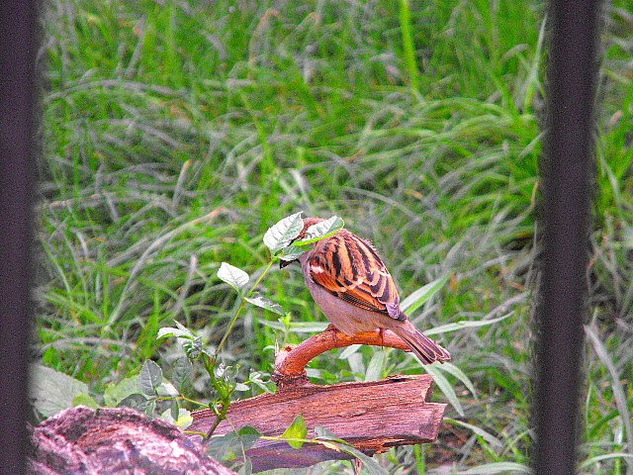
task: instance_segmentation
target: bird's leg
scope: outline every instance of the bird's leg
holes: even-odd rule
[[[380,338],[381,342],[381,346],[384,346],[384,341],[385,329],[383,328],[379,328],[378,331]]]

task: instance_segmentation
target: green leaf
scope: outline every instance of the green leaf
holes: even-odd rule
[[[157,395],[161,397],[178,397],[180,394],[173,384],[168,381],[163,381],[157,386],[156,391]]]
[[[317,438],[320,440],[328,440],[333,441],[340,442],[344,443],[344,440],[339,437],[333,432],[323,426],[315,426],[314,431],[316,439]]]
[[[114,384],[109,384],[104,391],[104,401],[106,406],[111,407],[117,407],[121,401],[133,394],[139,394],[141,391],[139,384],[139,378],[137,374],[136,376],[125,378],[118,383]]]
[[[150,407],[150,400],[143,395],[136,393],[128,396],[122,400],[118,403],[117,407],[129,407],[137,410],[143,412],[147,412]]]
[[[593,457],[586,460],[581,463],[578,468],[582,470],[587,468],[593,464],[604,460],[608,460],[616,458],[629,458],[633,460],[633,453],[612,452],[614,453],[605,454]]]
[[[175,421],[177,420],[179,416],[179,405],[178,400],[172,400],[171,402],[170,400],[171,406],[169,410],[169,413],[174,422]]]
[[[401,302],[401,309],[409,314],[413,313],[417,309],[437,293],[447,282],[449,278],[446,276],[428,283],[411,294]]]
[[[470,321],[466,320],[453,323],[436,327],[425,331],[424,333],[428,336],[440,334],[449,332],[453,331],[457,331],[466,328],[474,328],[481,327],[493,324],[501,321],[513,315],[514,311],[502,316],[495,319],[485,320]]]
[[[299,449],[303,446],[304,442],[295,440],[287,440],[290,439],[305,439],[308,433],[307,425],[303,416],[298,414],[291,424],[282,435],[281,437],[287,441],[290,446],[296,449]]]
[[[503,447],[503,443],[496,437],[485,430],[477,426],[461,421],[449,418],[444,418],[444,421],[467,428],[477,435],[481,437],[485,440],[491,445],[497,448]]]
[[[304,226],[303,220],[301,216],[303,212],[299,212],[283,219],[278,222],[266,231],[263,238],[263,242],[270,250],[273,255],[287,246],[300,234]]]
[[[470,379],[456,366],[449,362],[445,362],[442,364],[436,367],[442,371],[450,373],[461,381],[477,400],[477,397],[474,385]]]
[[[434,364],[430,365],[424,365],[423,368],[428,374],[432,375],[435,382],[450,403],[462,417],[465,415],[462,407],[453,388],[450,383],[438,368],[439,364]]]
[[[346,452],[362,461],[367,472],[373,475],[386,475],[389,473],[378,464],[375,460],[344,441],[331,431],[322,426],[316,426],[314,429],[315,435],[317,439],[323,445],[334,450]]]
[[[157,340],[168,337],[185,338],[190,339],[195,338],[193,334],[187,329],[181,330],[183,329],[172,327],[163,327],[159,329],[156,339]]]
[[[294,245],[290,245],[282,249],[277,255],[281,260],[291,262],[297,260],[303,254],[309,250],[305,248],[301,248]]]
[[[382,376],[384,364],[385,356],[385,351],[380,349],[375,351],[375,352],[371,359],[366,371],[365,380],[366,382],[375,381],[379,380]]]
[[[357,458],[363,462],[363,468],[371,475],[388,475],[389,472],[378,464],[375,460],[354,447],[346,444],[340,444],[339,449]]]
[[[47,418],[65,409],[73,407],[74,400],[81,395],[88,393],[88,385],[72,377],[42,365],[36,363],[31,370],[32,379],[31,388],[31,396],[35,409],[43,416]]]
[[[498,462],[481,465],[464,471],[452,472],[461,475],[476,475],[480,474],[482,475],[502,473],[506,474],[517,473],[532,473],[531,469],[527,466],[522,464],[511,462]]]
[[[181,356],[174,361],[171,366],[171,379],[178,389],[182,392],[190,387],[193,382],[193,366],[190,360],[186,357]]]
[[[289,326],[289,331],[295,333],[310,333],[321,332],[325,330],[329,325],[329,323],[323,322],[292,322]],[[284,331],[286,330],[286,326],[284,323],[277,321],[271,321],[262,319],[258,319],[259,323],[263,325],[277,330]]]
[[[220,267],[217,273],[217,277],[231,286],[236,290],[239,291],[249,282],[249,276],[246,272],[239,268],[225,262],[222,262]]]
[[[299,246],[304,246],[332,236],[338,233],[344,226],[344,222],[339,216],[334,216],[326,220],[315,224],[309,227],[306,232],[306,237],[303,239],[295,242],[294,245]]]
[[[215,458],[220,460],[231,461],[235,460],[241,456],[255,444],[262,434],[255,428],[249,426],[245,426],[236,431],[230,432],[222,436],[212,438],[208,446],[210,454]]]
[[[171,401],[174,403],[171,408],[167,409],[159,416],[160,418],[178,426],[183,430],[190,426],[193,421],[193,419],[189,410],[180,407],[175,403],[178,401]]]
[[[141,369],[139,376],[139,386],[143,394],[150,396],[156,396],[158,388],[162,382],[162,370],[153,360],[146,360]]]
[[[91,396],[87,393],[82,393],[78,395],[73,399],[73,407],[81,405],[96,409],[100,407],[96,400]]]
[[[249,297],[245,298],[246,301],[261,308],[268,310],[279,315],[285,315],[285,312],[281,305],[271,300],[266,297],[259,295],[253,297]]]
[[[356,353],[356,352],[363,346],[359,344],[355,344],[347,347],[341,352],[338,358],[341,359],[347,359],[352,355]]]

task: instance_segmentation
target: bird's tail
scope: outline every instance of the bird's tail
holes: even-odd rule
[[[423,364],[430,364],[437,361],[441,362],[450,361],[451,357],[450,353],[431,339],[418,330],[408,319],[397,323],[399,325],[393,325],[390,329],[406,342],[417,357]]]

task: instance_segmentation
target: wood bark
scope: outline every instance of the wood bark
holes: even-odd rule
[[[309,430],[308,437],[313,439],[315,426],[322,426],[369,455],[384,451],[394,446],[429,442],[436,440],[446,404],[427,402],[433,380],[427,375],[397,376],[381,381],[362,383],[346,383],[328,386],[307,385],[286,387],[275,394],[267,394],[233,403],[230,409],[228,420],[222,421],[214,434],[225,434],[245,426],[252,426],[265,435],[280,436],[298,415],[302,415],[306,420]],[[325,460],[348,459],[353,457],[317,444],[306,444],[300,450],[292,448],[285,442],[260,439],[247,453],[252,461],[254,471],[278,468],[305,467]],[[206,432],[215,421],[215,415],[209,409],[193,413],[194,422],[190,430]]]
[[[32,435],[33,451],[28,472],[45,475],[60,474],[88,474],[92,475],[111,473],[137,475],[143,474],[172,473],[231,475],[236,473],[207,456],[201,442],[185,435],[176,426],[158,419],[153,420],[133,409],[123,408],[95,410],[80,406],[62,412],[47,420],[34,430]]]

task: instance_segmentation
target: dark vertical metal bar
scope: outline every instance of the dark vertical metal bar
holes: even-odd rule
[[[36,92],[36,70],[37,24],[36,5],[33,0],[1,0],[0,5],[0,379],[0,435],[2,442],[0,453],[0,474],[21,474],[25,472],[28,443],[26,424],[28,405],[28,344],[30,329],[31,239],[34,163],[34,108]]]
[[[578,437],[578,407],[581,379],[580,365],[583,348],[583,321],[587,294],[586,275],[588,260],[591,189],[593,166],[593,111],[595,92],[599,2],[594,0],[552,0],[550,4],[551,33],[546,154],[541,168],[544,198],[543,209],[543,261],[538,318],[538,354],[537,381],[534,409],[537,441],[533,464],[536,474],[574,474]]]

